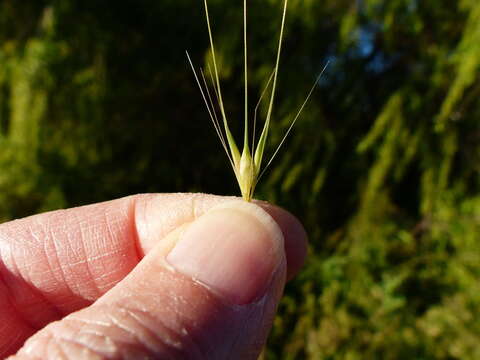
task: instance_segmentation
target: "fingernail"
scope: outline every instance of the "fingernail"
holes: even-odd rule
[[[208,286],[216,293],[232,303],[240,305],[250,303],[263,296],[275,271],[284,258],[283,241],[283,236],[279,227],[271,217],[262,209],[258,206],[244,201],[234,201],[216,207],[190,224],[183,233],[175,246],[166,258],[167,262],[178,271]]]

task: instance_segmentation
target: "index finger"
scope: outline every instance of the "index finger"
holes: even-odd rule
[[[133,196],[102,203],[42,214],[0,225],[0,325],[0,356],[15,351],[30,335],[50,322],[89,305],[110,289],[130,272],[150,248],[173,230],[201,215],[212,207],[232,198],[199,194],[148,194]],[[295,234],[304,230],[295,218],[283,210],[266,204],[261,204],[279,224],[285,234]],[[293,248],[291,243],[298,240],[285,236],[287,259],[293,272],[303,261],[306,245],[303,239]]]

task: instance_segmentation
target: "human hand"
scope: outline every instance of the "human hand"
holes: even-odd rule
[[[298,220],[284,210],[265,203],[254,204],[233,198],[198,194],[139,195],[82,207],[46,213],[0,225],[0,357],[16,354],[11,359],[114,359],[123,358],[196,359],[255,359],[266,340],[285,281],[296,273],[303,263],[306,252],[306,234]]]

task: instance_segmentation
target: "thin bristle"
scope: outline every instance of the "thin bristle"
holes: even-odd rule
[[[251,148],[255,150],[255,139],[256,129],[257,115],[259,107],[268,89],[273,77],[275,70],[271,73],[271,74],[267,82],[255,107],[254,114],[253,128],[252,137],[252,143]]]
[[[212,122],[215,128],[222,143],[222,144],[226,144],[220,124],[212,97],[207,83],[205,77],[204,72],[202,68],[200,68],[201,78],[202,76],[203,87],[205,88],[211,109],[212,109],[213,117]]]
[[[220,127],[217,128],[214,115],[211,113],[215,111],[216,110],[210,108],[209,104],[205,95],[205,92],[201,85],[201,83],[198,77],[197,73],[189,55],[188,51],[186,51],[187,58],[188,60],[196,81],[200,91],[206,107],[211,120],[218,135],[226,152],[230,162],[235,172],[235,169],[236,171],[233,161],[230,156],[229,152],[227,151],[225,142],[222,136],[221,130]],[[208,92],[208,87],[206,87],[206,88]]]
[[[203,70],[201,68],[201,73],[204,86],[206,90],[207,94],[214,117],[212,120],[214,126],[218,136],[227,155],[233,167],[233,161],[228,150],[226,142],[216,113],[214,104],[205,78]]]
[[[216,96],[217,101],[219,104],[219,95],[216,86],[215,82],[211,68],[210,64],[207,64],[209,74],[213,89]]]
[[[283,10],[280,33],[279,37],[277,54],[271,95],[264,127],[260,136],[259,142],[255,150],[254,155],[255,166],[260,169],[262,160],[269,128],[270,120],[272,112],[275,95],[278,72],[281,52],[286,14],[288,4],[288,0],[285,0]]]
[[[258,182],[261,178],[272,162],[277,154],[284,143],[289,134],[302,112],[304,108],[308,102],[320,79],[329,64],[329,60],[319,74],[316,79],[308,94],[295,116],[289,127],[283,137],[281,141],[274,152],[272,156],[256,180]]]
[[[220,124],[220,120],[215,107],[204,72],[200,68],[201,82],[188,53],[187,56],[212,123],[232,166],[244,199],[248,202],[252,199],[256,185],[281,148],[312,94],[315,87],[326,67],[321,72],[279,144],[264,169],[260,171],[271,119],[275,97],[279,66],[288,4],[288,0],[284,0],[281,24],[274,70],[270,76],[265,87],[262,92],[254,111],[253,130],[251,137],[251,152],[249,143],[248,100],[248,52],[247,29],[247,0],[243,2],[244,75],[244,144],[241,155],[230,131],[223,101],[215,50],[210,21],[207,0],[204,0],[204,5],[212,58],[213,69],[207,64],[211,82],[221,115],[223,123],[223,132]],[[257,143],[256,142],[256,128],[258,109],[265,95],[270,88],[271,83],[271,90],[265,122]]]
[[[247,150],[248,152],[248,69],[247,50],[248,46],[247,41],[247,4],[246,0],[244,0],[244,9],[243,13],[244,29],[244,151]]]
[[[214,69],[214,73],[216,82],[216,86],[218,93],[219,105],[223,121],[224,128],[230,151],[235,167],[237,168],[240,160],[240,156],[239,152],[229,128],[227,119],[223,103],[221,89],[218,72],[214,43],[211,28],[207,0],[204,0],[204,5],[206,18],[209,37],[211,50],[212,54],[212,58]]]

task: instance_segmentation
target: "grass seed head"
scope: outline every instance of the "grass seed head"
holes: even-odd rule
[[[224,107],[218,72],[215,50],[208,8],[207,0],[203,0],[210,44],[210,49],[212,54],[213,72],[210,70],[211,87],[218,103],[216,107],[214,103],[202,69],[201,73],[203,82],[203,86],[188,53],[187,57],[207,108],[209,115],[233,169],[244,200],[251,201],[257,183],[276,155],[305,106],[326,66],[324,68],[315,82],[308,95],[277,148],[265,167],[261,168],[265,148],[268,136],[271,116],[272,114],[282,45],[283,35],[288,4],[288,0],[284,0],[282,18],[278,43],[275,66],[266,86],[255,109],[253,132],[255,132],[257,109],[267,89],[271,86],[269,103],[264,125],[260,136],[256,144],[254,134],[249,135],[248,104],[247,34],[247,0],[244,0],[244,25],[243,29],[244,37],[244,64],[245,102],[244,139],[244,145],[241,154],[233,136],[230,131],[227,117]],[[252,138],[250,151],[249,140]],[[217,107],[221,115],[217,115]],[[212,69],[209,63],[208,68]]]

